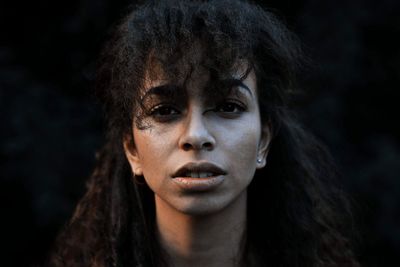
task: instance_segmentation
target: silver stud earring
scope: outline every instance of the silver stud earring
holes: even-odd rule
[[[261,163],[262,161],[262,160],[258,158],[257,161],[257,163]]]

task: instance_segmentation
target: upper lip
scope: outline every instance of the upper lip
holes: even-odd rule
[[[172,176],[173,178],[178,177],[185,177],[188,172],[209,172],[213,174],[213,176],[216,175],[224,175],[227,173],[223,169],[216,165],[208,162],[191,162],[184,165],[177,170]]]

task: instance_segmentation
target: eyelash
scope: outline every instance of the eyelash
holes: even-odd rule
[[[225,113],[238,114],[245,111],[246,110],[246,106],[242,103],[239,101],[234,100],[230,99],[228,99],[224,101],[224,102],[217,105],[217,106],[218,107],[213,110],[218,111],[218,108],[220,108],[224,105],[233,105],[236,110],[237,108],[237,111],[227,112]]]
[[[173,105],[167,104],[160,104],[154,107],[150,110],[149,115],[154,117],[155,116],[162,116],[160,117],[167,116],[172,116],[176,115],[180,113],[177,108],[176,109]],[[170,114],[166,115],[158,114],[156,114],[160,112],[164,109],[170,109],[176,111],[176,113],[174,114]]]
[[[160,104],[152,108],[148,114],[152,117],[162,122],[164,121],[168,121],[172,120],[181,113],[174,105],[168,104],[164,103],[166,104]],[[228,115],[238,115],[243,112],[247,109],[245,105],[239,101],[230,99],[228,99],[220,103],[216,106],[216,108],[210,110],[216,112]],[[232,105],[235,111],[222,111],[221,108],[228,106],[228,105]],[[168,114],[161,114],[162,111],[167,111]]]

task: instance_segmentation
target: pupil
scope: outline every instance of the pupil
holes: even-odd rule
[[[160,111],[160,115],[167,115],[171,114],[171,108],[167,107],[163,107],[165,108],[161,108]]]
[[[226,110],[224,111],[233,111],[234,110],[234,106],[231,104],[226,104],[224,108],[222,108]]]

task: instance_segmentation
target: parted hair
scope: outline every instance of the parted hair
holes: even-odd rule
[[[296,75],[301,65],[302,54],[295,36],[272,13],[246,1],[233,0],[191,1],[164,0],[150,1],[136,6],[118,25],[113,36],[104,48],[99,61],[96,82],[96,93],[103,106],[107,125],[106,142],[97,154],[96,168],[87,183],[87,191],[79,202],[71,219],[61,232],[49,261],[49,266],[86,266],[95,267],[118,266],[168,266],[155,233],[155,212],[154,195],[142,178],[133,176],[124,152],[123,143],[124,137],[131,135],[134,119],[139,127],[146,127],[146,120],[140,107],[140,95],[147,72],[157,74],[157,69],[161,69],[165,77],[172,81],[188,78],[195,68],[206,69],[214,81],[235,71],[240,63],[245,62],[247,69],[243,76],[251,69],[256,73],[258,99],[262,123],[272,127],[272,139],[266,167],[257,171],[248,189],[247,229],[241,266],[323,267],[352,267],[359,266],[352,251],[351,236],[352,232],[350,204],[346,195],[337,183],[337,172],[330,155],[325,147],[299,123],[290,104],[297,90]],[[208,93],[218,93],[218,86],[214,86]]]

